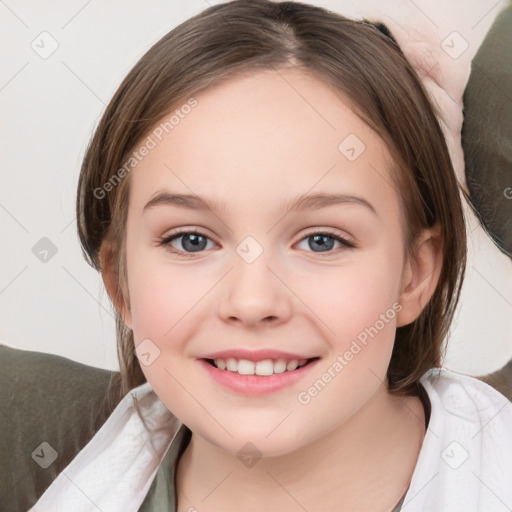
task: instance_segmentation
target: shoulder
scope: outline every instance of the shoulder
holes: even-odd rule
[[[431,401],[433,421],[429,428],[446,444],[454,440],[469,453],[473,453],[474,461],[481,471],[491,471],[497,467],[507,468],[507,478],[512,478],[512,402],[493,387],[475,377],[443,368],[430,370],[422,377],[422,381]]]
[[[507,421],[512,421],[512,403],[506,396],[489,384],[479,378],[444,368],[433,368],[425,373],[421,380],[430,398],[435,398],[442,407],[442,412],[455,414],[460,418],[466,418],[474,422],[476,414],[483,421],[490,416],[495,414],[498,410],[506,410],[506,414],[502,417]]]
[[[426,372],[420,379],[431,402],[431,417],[408,492],[404,501],[404,511],[445,510],[504,510],[503,504],[512,509],[512,488],[510,484],[512,477],[512,402],[491,386],[474,377],[443,368],[435,368]]]
[[[1,502],[9,511],[27,510],[90,439],[105,421],[117,404],[109,404],[106,399],[109,386],[118,383],[119,373],[85,365],[60,356],[33,351],[16,349],[0,344],[0,460],[9,461],[9,471],[3,472],[0,481]]]

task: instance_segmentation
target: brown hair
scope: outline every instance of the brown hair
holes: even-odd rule
[[[276,2],[265,0],[236,0],[210,7],[171,30],[147,51],[125,78],[107,107],[87,150],[80,174],[77,198],[78,232],[85,257],[94,268],[100,270],[99,249],[106,241],[111,248],[114,271],[119,285],[119,299],[128,302],[124,255],[129,175],[110,187],[105,186],[123,166],[130,153],[164,115],[192,95],[237,75],[259,69],[298,68],[311,72],[350,100],[353,109],[386,143],[393,159],[392,176],[401,200],[404,236],[404,256],[413,256],[417,238],[423,229],[438,225],[443,239],[443,265],[437,286],[429,302],[415,321],[397,329],[394,347],[387,374],[389,391],[398,395],[418,394],[418,380],[428,369],[441,366],[444,339],[448,332],[460,294],[466,266],[466,232],[459,189],[445,140],[438,121],[439,112],[428,96],[419,78],[395,42],[369,22],[349,19],[320,7],[297,2]],[[146,381],[135,352],[133,335],[117,312],[117,330],[120,380],[110,391],[115,403],[130,390]]]

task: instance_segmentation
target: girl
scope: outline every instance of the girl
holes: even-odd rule
[[[103,427],[45,492],[31,510],[318,511],[498,511],[512,508],[512,407],[502,395],[477,379],[441,368],[442,349],[459,297],[466,264],[466,235],[459,190],[435,108],[398,46],[369,22],[351,20],[303,2],[235,1],[210,7],[168,33],[145,54],[126,77],[107,108],[84,158],[78,189],[77,210],[79,236],[88,261],[100,272],[117,313],[121,387],[112,387],[112,400],[122,399]]]

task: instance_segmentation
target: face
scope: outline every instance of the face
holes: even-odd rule
[[[401,207],[389,173],[390,156],[383,142],[354,112],[342,97],[313,76],[297,70],[283,69],[238,77],[194,96],[197,102],[163,138],[160,130],[150,135],[155,143],[131,173],[126,245],[127,271],[130,308],[123,314],[132,331],[144,374],[161,401],[197,435],[234,454],[250,441],[266,456],[285,454],[340,428],[383,387],[399,319],[404,264]],[[212,367],[205,359],[222,351],[236,359],[283,360],[270,368],[278,372],[293,359],[309,360],[303,368],[270,375],[245,375]],[[208,207],[170,197],[177,194],[195,195],[212,202]],[[326,201],[328,195],[346,196],[344,201]],[[251,363],[241,362],[240,372],[251,371]],[[252,366],[265,374],[269,363]],[[319,197],[295,202],[302,195]]]

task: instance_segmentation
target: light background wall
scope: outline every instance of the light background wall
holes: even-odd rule
[[[57,354],[89,365],[118,370],[113,313],[99,276],[83,259],[76,234],[75,193],[81,160],[94,129],[105,107],[123,78],[146,50],[173,27],[216,2],[175,0],[142,2],[111,0],[28,2],[8,0],[0,3],[0,47],[3,51],[0,72],[0,139],[2,160],[0,168],[0,342],[13,347]],[[497,369],[512,357],[512,311],[511,260],[500,253],[477,224],[473,216],[468,216],[470,239],[468,272],[460,304],[450,337],[445,365],[452,369],[477,375]],[[452,3],[461,7],[461,22],[468,27],[480,18],[479,28],[467,36],[475,51],[495,16],[486,3],[458,2]],[[311,1],[315,4],[357,17],[360,6],[378,2]],[[425,15],[435,19],[437,2],[432,2]],[[43,249],[48,251],[47,262],[41,261]],[[48,57],[53,45],[58,47]],[[500,5],[490,2],[497,11]]]

